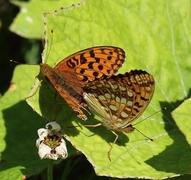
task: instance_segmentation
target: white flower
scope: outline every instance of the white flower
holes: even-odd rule
[[[46,129],[44,128],[39,129],[38,132],[39,139],[36,140],[36,145],[39,150],[38,149],[38,153],[41,159],[43,159],[47,158],[57,160],[60,156],[60,158],[65,159],[67,158],[68,154],[65,142],[62,137],[63,137],[63,135],[60,131],[61,128],[59,124],[58,124],[54,121],[55,122],[51,122],[46,125]],[[50,127],[51,127],[51,129],[47,129]]]

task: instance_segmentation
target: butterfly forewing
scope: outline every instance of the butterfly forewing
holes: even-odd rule
[[[134,120],[140,116],[144,111],[148,105],[153,95],[154,91],[154,81],[153,76],[144,71],[140,70],[135,70],[128,73],[116,75],[111,77],[107,79],[99,80],[94,81],[87,84],[84,89],[84,98],[87,103],[92,111],[102,118],[103,125],[104,125],[109,129],[117,131],[128,131],[128,127],[132,122]]]
[[[68,80],[71,82],[81,81],[85,84],[96,79],[113,76],[122,65],[125,59],[125,54],[124,50],[118,47],[106,46],[97,46],[99,47],[94,47],[83,50],[69,56],[55,66],[55,68],[59,70],[63,75],[67,74],[68,79],[71,76],[68,73],[72,71],[77,77],[77,79],[76,79],[72,77]]]

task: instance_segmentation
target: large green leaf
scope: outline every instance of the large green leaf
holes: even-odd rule
[[[81,1],[81,0],[71,0],[45,0],[31,0],[27,2],[19,1],[13,1],[11,2],[20,7],[20,11],[14,21],[10,27],[10,30],[15,33],[23,37],[28,38],[40,38],[40,39],[44,38],[44,33],[43,18],[43,14],[47,12],[53,12],[58,9],[62,7],[66,7],[72,5],[72,3],[77,3]]]
[[[167,107],[166,111],[155,115],[135,126],[139,130],[154,140],[154,143],[146,139],[137,131],[130,134],[119,133],[119,141],[115,144],[111,153],[111,162],[108,160],[107,153],[115,137],[111,132],[104,127],[94,128],[67,128],[72,125],[97,124],[99,117],[89,116],[86,122],[78,119],[71,109],[59,96],[55,102],[53,89],[45,83],[37,84],[38,88],[33,90],[32,97],[27,100],[31,107],[49,121],[54,119],[57,106],[58,112],[56,119],[61,125],[63,131],[74,146],[85,154],[87,158],[92,164],[97,174],[102,175],[116,177],[132,177],[161,179],[191,173],[190,165],[191,157],[190,145],[185,141],[185,137],[179,130],[170,113],[176,108],[183,99],[189,96],[191,63],[189,50],[191,45],[190,32],[190,0],[183,3],[179,0],[173,1],[168,0],[148,1],[124,1],[108,0],[100,1],[87,0],[81,5],[73,6],[66,9],[61,9],[54,13],[46,14],[45,21],[47,42],[43,58],[45,63],[53,66],[65,57],[77,51],[88,47],[100,45],[112,45],[121,47],[126,51],[127,59],[119,72],[123,73],[132,69],[142,69],[147,71],[154,76],[156,83],[156,88],[154,96],[149,106],[145,112],[137,121],[145,118],[163,107]],[[33,71],[31,67],[27,67],[28,72]]]

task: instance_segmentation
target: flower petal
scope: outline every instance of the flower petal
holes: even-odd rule
[[[61,130],[61,128],[59,124],[55,121],[53,121],[47,124],[46,125],[47,130],[49,126],[52,126],[51,130],[53,130],[57,131],[57,132]]]
[[[68,154],[65,141],[63,139],[60,141],[62,141],[60,145],[61,146],[59,146],[55,148],[56,152],[56,154],[59,154],[57,155],[63,159],[66,159],[68,156]]]
[[[51,148],[43,143],[41,143],[39,147],[39,149],[38,153],[41,159],[42,159],[46,158],[47,154],[50,154],[51,150]]]

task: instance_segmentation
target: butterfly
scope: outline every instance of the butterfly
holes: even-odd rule
[[[116,131],[126,132],[126,133],[134,131],[134,127],[132,126],[132,122],[136,120],[144,111],[148,105],[151,100],[154,93],[155,85],[154,79],[152,75],[151,75],[145,71],[141,70],[133,70],[128,73],[115,75],[114,75],[109,78],[100,80],[96,80],[89,83],[85,85],[84,90],[83,96],[85,101],[92,112],[101,117],[102,123],[97,124],[96,126],[103,125],[110,130],[116,137],[108,153],[108,157],[110,161],[110,153],[114,145],[118,138]]]
[[[79,51],[67,57],[62,60],[53,68],[46,64],[40,63],[40,71],[47,81],[49,81],[55,89],[60,95],[74,111],[80,119],[85,120],[88,118],[86,116],[81,109],[86,109],[87,105],[83,98],[83,87],[87,84],[95,80],[102,79],[107,78],[105,77],[110,77],[115,74],[122,65],[125,59],[125,54],[124,50],[118,47],[108,46],[100,46],[96,47],[93,47]]]

